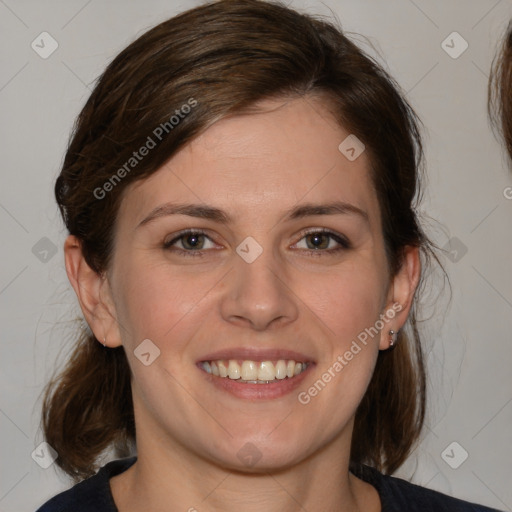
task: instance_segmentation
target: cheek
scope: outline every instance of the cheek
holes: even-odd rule
[[[159,346],[172,339],[173,350],[179,350],[192,335],[193,330],[199,328],[200,324],[187,322],[187,318],[193,318],[202,301],[219,278],[206,273],[199,273],[171,271],[167,263],[152,264],[151,262],[134,260],[119,266],[119,275],[118,280],[121,284],[118,291],[119,300],[116,304],[122,329],[123,344],[132,347],[148,337]]]
[[[313,312],[312,321],[323,326],[322,332],[325,336],[315,379],[299,391],[298,400],[306,415],[323,417],[321,428],[324,435],[336,436],[341,425],[346,425],[354,414],[367,388],[372,376],[378,354],[379,337],[375,330],[362,341],[363,337],[358,338],[362,333],[369,332],[379,318],[384,298],[384,285],[382,277],[376,268],[355,265],[351,270],[322,278],[315,294],[310,291],[308,304]]]
[[[362,262],[329,274],[315,276],[314,285],[303,286],[298,294],[328,329],[328,333],[337,340],[337,344],[345,344],[363,330],[374,324],[378,318],[385,303],[386,291],[385,281],[382,274],[375,265],[366,265]]]
[[[300,404],[306,404],[319,414],[324,410],[331,410],[331,417],[326,421],[333,429],[353,414],[368,385],[372,375],[378,353],[380,336],[374,328],[385,303],[386,285],[386,277],[379,265],[373,260],[362,257],[337,272],[322,276],[316,276],[315,287],[303,287],[301,293],[312,312],[311,321],[323,327],[322,332],[325,336],[317,370],[319,379],[309,388],[301,389]]]

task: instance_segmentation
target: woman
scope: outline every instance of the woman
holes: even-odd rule
[[[155,27],[124,50],[105,71],[78,119],[55,190],[69,234],[65,244],[66,269],[88,324],[67,367],[48,387],[42,415],[46,440],[56,450],[60,467],[81,483],[45,504],[40,511],[298,510],[377,511],[406,510],[490,511],[389,476],[405,461],[421,431],[425,409],[425,373],[415,316],[421,269],[435,255],[416,218],[421,144],[416,117],[388,75],[333,26],[277,4],[251,0],[221,0],[186,12]],[[111,449],[117,458],[94,475],[100,460]]]

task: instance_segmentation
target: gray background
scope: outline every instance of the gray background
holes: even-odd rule
[[[486,83],[492,56],[512,11],[511,0],[393,1],[330,0],[325,3],[293,0],[290,5],[316,14],[337,15],[346,31],[367,35],[374,49],[357,36],[365,48],[380,59],[403,88],[426,126],[425,135],[429,182],[422,211],[429,213],[424,226],[439,245],[456,251],[442,258],[454,288],[451,305],[445,295],[429,295],[431,320],[425,323],[425,348],[428,355],[430,406],[423,441],[398,475],[444,492],[506,510],[512,510],[512,371],[512,271],[512,188],[512,178],[500,147],[491,134],[486,115]],[[151,26],[199,2],[150,0],[129,2],[89,0],[72,1],[0,0],[1,67],[0,86],[2,157],[1,161],[0,220],[2,236],[0,284],[2,357],[0,363],[2,393],[0,403],[0,511],[30,511],[70,484],[54,467],[44,470],[30,456],[42,440],[39,424],[40,392],[52,371],[59,352],[64,358],[73,338],[70,321],[77,313],[76,301],[63,268],[62,245],[66,234],[53,199],[52,186],[62,160],[72,123],[89,94],[95,79],[120,50]],[[56,51],[44,60],[30,45],[45,30],[59,43]],[[456,59],[447,54],[441,43],[455,30],[470,46]],[[456,54],[464,47],[457,35],[446,42]],[[469,456],[456,470],[449,466],[461,463],[465,450]]]

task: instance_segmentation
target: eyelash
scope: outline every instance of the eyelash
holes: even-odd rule
[[[300,249],[301,251],[305,251],[310,257],[317,257],[325,255],[329,255],[346,250],[351,249],[351,244],[346,238],[331,231],[325,228],[318,228],[316,229],[301,233],[300,241],[308,235],[317,234],[323,234],[328,236],[338,243],[340,245],[333,249]],[[206,232],[200,229],[188,229],[178,233],[172,240],[163,243],[163,248],[167,250],[172,250],[180,253],[186,257],[204,257],[204,250],[187,250],[171,247],[178,241],[187,236],[194,235],[203,235],[211,241],[213,242]]]
[[[339,244],[337,247],[329,249],[301,249],[302,251],[306,251],[307,254],[312,257],[320,257],[326,255],[331,255],[344,251],[351,249],[352,247],[349,241],[343,236],[333,232],[328,229],[324,228],[318,228],[310,230],[301,233],[300,241],[304,238],[309,235],[317,234],[321,234],[326,235]]]
[[[191,235],[203,235],[209,238],[203,230],[199,229],[188,229],[178,233],[176,237],[165,243],[164,241],[163,248],[167,250],[172,250],[178,252],[182,255],[186,257],[203,257],[205,253],[201,250],[195,250],[197,251],[190,250],[186,250],[178,248],[171,248],[176,242],[185,237]]]

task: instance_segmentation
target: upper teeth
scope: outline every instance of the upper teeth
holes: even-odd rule
[[[202,362],[202,366],[206,372],[222,377],[227,377],[231,379],[238,379],[249,382],[266,382],[278,379],[290,378],[299,374],[306,369],[308,363],[303,363],[292,360],[284,360],[256,362],[251,360],[244,360],[240,362],[237,360],[218,360]]]

